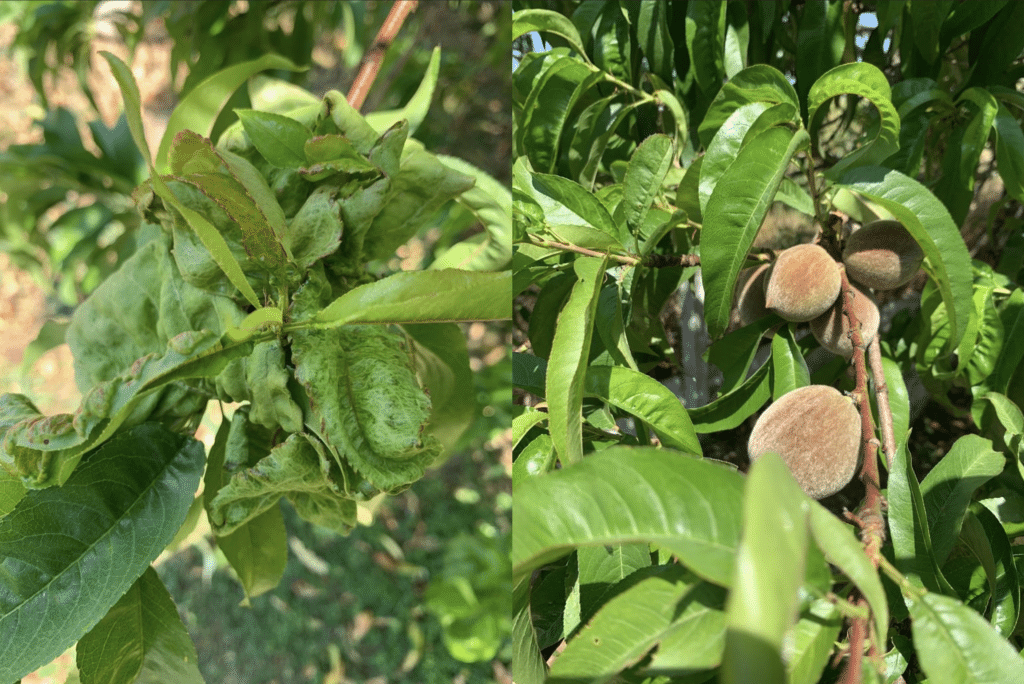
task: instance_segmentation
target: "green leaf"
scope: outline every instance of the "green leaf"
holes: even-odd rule
[[[84,681],[124,684],[149,681],[172,681],[184,684],[196,684],[205,682],[198,668],[196,650],[179,616],[173,600],[151,565],[108,612],[77,644],[76,659],[80,675]]]
[[[531,581],[528,575],[515,583],[512,600],[513,625],[512,638],[512,667],[520,684],[544,684],[546,676],[546,666],[538,645],[530,607],[530,593]]]
[[[535,84],[525,103],[523,120],[517,129],[520,135],[519,147],[529,158],[535,168],[548,173],[553,172],[559,156],[560,142],[570,114],[580,97],[605,76],[573,57],[562,57],[551,64]]]
[[[1005,185],[1007,194],[1019,201],[1024,201],[1024,134],[1018,121],[1004,105],[1000,104],[993,125],[995,133],[996,158],[999,164],[999,174]]]
[[[431,411],[425,434],[437,437],[445,447],[442,457],[454,449],[459,439],[473,423],[477,414],[477,403],[474,394],[466,389],[473,387],[474,377],[470,365],[465,335],[457,325],[449,323],[407,325],[402,327],[414,342],[414,360],[418,377],[427,387],[431,400]]]
[[[530,173],[527,182],[533,198],[544,212],[545,222],[549,225],[591,227],[605,234],[618,244],[625,245],[629,243],[629,235],[625,227],[616,225],[610,214],[595,196],[576,183],[558,176],[544,174]]]
[[[283,273],[286,256],[283,248],[269,222],[267,216],[243,184],[233,177],[222,173],[194,173],[188,176],[178,177],[175,180],[193,185],[220,206],[238,227],[242,236],[242,243],[251,263],[263,269],[276,274]]]
[[[417,89],[410,99],[402,108],[395,110],[373,112],[366,115],[365,121],[381,134],[392,126],[402,120],[407,120],[410,136],[414,133],[426,118],[437,83],[441,60],[441,46],[436,46],[433,50],[425,73]]]
[[[30,492],[7,517],[0,520],[0,642],[0,681],[13,681],[52,661],[83,636],[125,593],[174,536],[184,520],[202,475],[204,452],[201,442],[172,432],[156,424],[144,424],[122,433],[98,450],[63,486]]]
[[[850,169],[862,166],[877,165],[899,150],[900,118],[890,100],[891,92],[886,76],[875,66],[862,62],[839,65],[829,70],[814,82],[808,94],[808,120],[814,149],[819,150],[819,129],[828,113],[828,103],[835,97],[842,94],[856,94],[870,101],[877,109],[880,120],[875,138],[851,153],[846,155],[828,171],[830,178],[837,178]]]
[[[784,462],[775,454],[769,454],[753,463],[746,479],[743,501],[743,532],[736,554],[733,581],[726,608],[727,630],[722,682],[784,681],[784,668],[781,655],[784,635],[795,623],[799,605],[799,591],[804,582],[809,533],[807,525],[809,502]]]
[[[471,212],[483,226],[486,232],[486,239],[479,243],[472,243],[468,240],[455,244],[431,263],[430,269],[454,268],[479,271],[497,271],[508,267],[512,257],[512,195],[508,188],[481,170],[458,158],[438,155],[439,161],[446,166],[475,180],[474,186],[456,197],[456,201]]]
[[[662,185],[673,159],[673,143],[667,135],[655,134],[647,138],[638,146],[630,160],[624,180],[623,205],[627,225],[634,238],[638,237],[652,203],[662,193]]]
[[[287,116],[247,109],[236,109],[236,113],[241,121],[244,129],[256,148],[270,164],[280,168],[298,168],[306,164],[305,143],[314,135],[305,125]]]
[[[889,505],[887,520],[894,551],[896,567],[916,586],[935,592],[948,585],[934,559],[930,534],[930,527],[919,484],[903,443],[898,447],[890,469],[887,493]]]
[[[584,59],[588,59],[587,54],[582,46],[583,42],[576,28],[568,18],[557,12],[545,9],[524,9],[514,13],[513,20],[512,40],[520,36],[534,31],[558,35],[568,41],[569,47]]]
[[[873,614],[878,634],[886,633],[889,622],[889,613],[886,595],[877,570],[865,554],[863,545],[849,525],[841,521],[817,502],[813,502],[809,510],[810,530],[816,544],[823,552],[827,561],[838,568],[853,581],[868,602]]]
[[[163,200],[179,211],[195,231],[210,254],[232,283],[254,307],[259,307],[259,300],[224,239],[211,223],[201,215],[183,205],[174,195],[154,169],[152,158],[145,138],[141,116],[141,99],[136,82],[130,70],[120,59],[108,52],[100,52],[109,64],[125,101],[125,112],[133,139],[150,169],[153,191]]]
[[[712,0],[692,0],[686,6],[686,37],[687,47],[697,83],[703,92],[715,93],[721,86],[724,75],[724,49],[726,4]]]
[[[474,184],[473,178],[458,172],[442,163],[436,156],[410,144],[406,148],[402,155],[400,172],[390,178],[390,187],[382,208],[374,215],[367,229],[364,250],[367,259],[383,259],[388,257],[400,246],[406,243],[448,201],[471,189]]]
[[[843,622],[841,615],[833,602],[826,599],[816,599],[802,615],[784,642],[783,653],[788,679],[791,684],[816,684],[820,679],[838,638]]]
[[[706,149],[717,132],[732,113],[741,106],[754,102],[767,102],[773,104],[788,103],[796,109],[800,108],[800,101],[792,85],[785,75],[774,67],[762,63],[748,67],[738,73],[722,86],[712,103],[698,129],[701,145]],[[703,4],[711,5],[716,3],[707,2]]]
[[[293,71],[305,70],[286,58],[275,54],[267,54],[257,59],[230,66],[206,78],[192,89],[177,105],[169,118],[166,130],[161,140],[156,159],[156,169],[161,173],[167,173],[167,156],[173,140],[183,130],[189,129],[206,137],[210,136],[219,114],[238,87],[253,75],[265,70],[282,69]]]
[[[910,422],[910,405],[909,394],[902,373],[902,369],[898,363],[887,356],[882,356],[882,362],[884,375],[888,393],[889,406],[892,414],[895,441],[896,445],[902,444],[906,441]],[[892,461],[892,455],[887,455],[887,460]]]
[[[704,212],[704,227],[701,237],[701,258],[706,290],[706,316],[709,333],[714,340],[720,337],[728,326],[735,283],[749,249],[762,223],[793,154],[809,140],[804,130],[797,132],[780,127],[767,130],[745,145],[734,162],[718,182]]]
[[[796,88],[802,100],[807,100],[810,106],[809,90],[820,76],[839,64],[844,50],[845,40],[842,24],[843,16],[843,3],[836,0],[817,0],[806,4],[799,20],[796,54]]]
[[[230,534],[214,537],[217,546],[224,554],[239,578],[247,601],[277,587],[286,569],[288,556],[286,531],[280,506],[273,506],[251,520],[243,524]],[[204,506],[209,516],[211,503],[224,484],[224,464],[231,421],[224,417],[209,453],[204,480]]]
[[[957,440],[942,459],[935,465],[921,483],[921,490],[927,513],[933,554],[938,564],[944,563],[960,534],[960,527],[975,490],[1002,471],[1006,460],[1004,455],[993,450],[991,441],[976,435],[964,435]]]
[[[770,364],[765,363],[735,388],[721,395],[709,404],[687,410],[695,430],[698,434],[711,433],[735,428],[761,408],[771,397],[771,392],[769,376]]]
[[[758,117],[773,106],[766,102],[753,102],[741,106],[733,111],[711,141],[702,159],[698,189],[701,213],[705,212],[708,200],[721,177],[736,159],[745,136]]]
[[[921,184],[899,172],[879,167],[860,167],[849,171],[837,181],[838,185],[854,191],[881,205],[905,226],[921,247],[925,255],[925,268],[938,285],[948,313],[952,333],[948,339],[947,348],[950,352],[957,347],[967,329],[972,309],[972,273],[968,251],[957,227],[942,203]]]
[[[969,189],[974,190],[974,176],[982,153],[985,148],[991,130],[998,113],[999,104],[993,95],[984,88],[973,87],[965,90],[957,101],[958,105],[966,100],[977,106],[977,111],[973,114],[964,131],[960,154],[961,165],[959,174],[962,181]]]
[[[336,252],[340,248],[344,225],[340,213],[340,208],[337,196],[339,188],[329,184],[318,187],[310,194],[290,223],[286,236],[286,244],[296,264],[303,269],[307,269],[318,261]]]
[[[674,63],[674,46],[668,23],[669,6],[656,0],[642,0],[635,11],[635,28],[637,41],[653,72],[666,82],[671,83],[673,79]]]
[[[513,568],[515,582],[541,566],[560,557],[576,547],[651,541],[673,554],[698,575],[724,587],[731,583],[735,553],[739,538],[742,476],[721,465],[664,449],[612,447],[581,462],[520,483],[513,501]]]
[[[1014,648],[993,629],[991,625],[974,611],[955,599],[935,593],[927,593],[919,598],[907,599],[912,621],[914,646],[920,659],[921,667],[930,680],[955,682],[967,684],[1014,684],[1024,680],[1024,661]]]
[[[574,262],[573,267],[578,279],[558,318],[553,340],[545,394],[549,403],[551,434],[557,456],[565,464],[575,463],[582,459],[582,404],[585,374],[593,332],[593,324],[607,259],[581,257]]]
[[[988,550],[986,564],[991,563],[991,567],[985,567],[989,577],[991,595],[990,622],[1000,635],[1009,638],[1015,628],[1020,610],[1020,590],[1018,574],[1007,532],[997,517],[981,503],[975,502],[971,506],[968,516],[965,520],[965,532],[967,528],[967,519],[973,519],[976,524],[970,525],[974,534],[961,536],[975,536],[978,546],[983,546]]]
[[[811,384],[809,370],[800,348],[793,335],[792,328],[788,325],[780,328],[772,341],[772,384],[773,400],[777,400],[785,394],[795,389]]]
[[[606,682],[660,643],[659,654],[664,652],[665,658],[653,661],[646,669],[647,673],[667,674],[673,670],[683,671],[714,668],[720,660],[724,631],[724,615],[721,609],[725,594],[721,589],[698,580],[682,566],[670,565],[640,569],[615,586],[616,595],[604,604],[597,613],[568,643],[564,651],[557,656],[551,668],[548,682]],[[685,649],[671,648],[672,641],[686,643]],[[688,639],[680,640],[684,632]]]
[[[339,297],[314,317],[311,326],[322,329],[333,328],[351,323],[422,323],[447,321],[504,320],[511,317],[511,272],[484,273],[451,269],[399,272],[378,281],[357,287]]]
[[[645,374],[624,367],[591,366],[586,372],[584,395],[597,397],[637,417],[656,432],[665,446],[701,456],[701,447],[685,409],[679,400],[667,387]]]

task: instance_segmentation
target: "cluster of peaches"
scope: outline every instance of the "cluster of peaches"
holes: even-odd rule
[[[811,385],[786,393],[763,412],[756,422],[748,442],[748,453],[752,461],[770,452],[780,454],[804,491],[816,500],[834,494],[850,483],[859,465],[862,421],[853,400],[829,385]],[[782,251],[774,262],[743,271],[737,286],[737,309],[743,326],[772,311],[791,322],[808,322],[815,339],[830,352],[850,358],[853,352],[849,322],[843,311],[840,266],[824,248],[813,244],[801,244]],[[843,248],[842,261],[854,292],[851,304],[865,346],[877,335],[880,321],[879,310],[866,289],[891,290],[906,285],[924,262],[922,249],[902,224],[896,221],[885,220],[873,222],[852,233]]]

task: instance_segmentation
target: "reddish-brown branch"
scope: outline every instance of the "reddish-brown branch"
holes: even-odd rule
[[[880,489],[877,444],[868,394],[865,352],[866,348],[853,307],[853,298],[858,295],[850,285],[844,268],[840,267],[842,283],[843,312],[849,322],[850,338],[854,348],[853,357],[856,379],[855,397],[859,403],[862,423],[862,443],[863,461],[861,469],[861,477],[866,489],[864,501],[856,515],[849,516],[860,526],[860,537],[864,545],[866,554],[874,566],[878,568],[881,549],[885,539],[884,501]],[[856,618],[851,620],[850,635],[850,656],[842,680],[843,684],[860,682],[865,638],[868,628],[868,618]],[[871,648],[873,653],[878,652],[872,639]],[[862,597],[858,603],[866,606],[866,602]],[[880,355],[876,365],[881,370]],[[878,384],[876,375],[876,390]]]
[[[840,684],[860,684],[865,640],[867,625],[867,619],[853,619],[849,631],[848,664],[840,680]],[[867,601],[862,598],[858,601],[858,605],[866,607]]]
[[[406,18],[417,6],[419,0],[395,0],[371,47],[364,55],[358,72],[347,98],[348,103],[357,110],[361,108],[378,73],[386,52],[393,42]]]

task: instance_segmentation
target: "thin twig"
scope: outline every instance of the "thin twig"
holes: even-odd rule
[[[392,6],[371,47],[364,55],[358,72],[347,98],[349,104],[357,110],[361,108],[378,73],[386,52],[393,42],[406,18],[418,5],[418,0],[396,0]]]

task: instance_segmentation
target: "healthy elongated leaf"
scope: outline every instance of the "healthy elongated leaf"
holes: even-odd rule
[[[685,409],[678,398],[665,386],[647,375],[624,367],[592,366],[586,372],[584,395],[601,398],[612,405],[622,409],[637,417],[656,432],[665,446],[701,456],[701,447]]]
[[[531,32],[551,33],[560,36],[568,42],[570,48],[583,58],[589,61],[586,51],[582,48],[583,42],[577,29],[569,19],[560,13],[546,9],[532,8],[515,12],[513,16],[513,24],[512,39]]]
[[[893,417],[893,427],[896,446],[904,443],[909,429],[910,417],[910,404],[908,391],[902,374],[902,370],[898,363],[884,355],[882,359],[884,375],[888,391],[889,406]],[[887,459],[891,462],[892,455],[887,455]]]
[[[660,648],[655,652],[651,661],[644,669],[644,673],[654,676],[686,675],[701,670],[707,670],[720,665],[725,644],[725,617],[724,608],[726,593],[722,588],[708,582],[701,582],[684,599],[685,608],[661,640]]]
[[[521,483],[513,500],[513,569],[515,581],[539,567],[581,546],[649,541],[679,556],[682,563],[704,578],[722,586],[731,584],[735,551],[739,540],[742,476],[716,463],[661,449],[613,447],[573,465]]]
[[[983,484],[1001,472],[1005,464],[1005,456],[993,450],[991,441],[976,435],[964,435],[954,443],[948,452],[921,482],[921,490],[927,513],[933,554],[938,564],[944,563],[957,540],[962,522],[974,491]]]
[[[14,681],[54,659],[76,641],[111,608],[176,534],[192,502],[203,468],[204,455],[201,443],[155,424],[143,424],[123,433],[100,449],[63,486],[30,492],[0,524],[0,681]]]
[[[565,178],[553,175],[533,173],[526,174],[525,183],[533,198],[544,212],[544,220],[548,225],[592,227],[604,233],[614,240],[623,245],[629,244],[629,233],[622,227],[616,225],[608,211],[595,196],[579,185]]]
[[[972,280],[969,254],[957,227],[941,202],[921,184],[899,172],[879,167],[862,167],[850,170],[836,184],[861,194],[881,205],[890,212],[905,226],[921,247],[925,255],[926,269],[937,283],[947,310],[951,329],[946,348],[951,351],[957,347],[967,329],[972,309]]]
[[[958,105],[965,101],[973,103],[977,108],[964,131],[960,155],[961,162],[960,177],[963,183],[970,189],[974,190],[974,175],[999,109],[999,104],[993,95],[984,88],[969,88],[963,92],[957,102]]]
[[[451,321],[503,320],[511,317],[511,271],[486,273],[450,269],[433,271],[400,272],[376,282],[355,288],[335,300],[314,317],[311,327],[322,329],[332,328],[351,323],[421,323]]]
[[[791,684],[814,684],[819,681],[831,654],[843,623],[841,616],[834,604],[826,599],[816,599],[801,616],[784,643],[783,653],[788,679]]]
[[[796,88],[802,100],[809,100],[808,92],[821,76],[840,62],[845,44],[842,27],[843,7],[841,2],[825,0],[820,0],[806,5],[799,21],[796,52]]]
[[[772,378],[773,400],[777,400],[785,394],[793,390],[810,384],[810,373],[805,360],[789,326],[782,326],[772,341]]]
[[[557,455],[565,465],[577,462],[583,458],[582,431],[582,405],[585,373],[593,332],[593,321],[604,275],[606,259],[590,257],[576,259],[573,265],[578,280],[558,317],[549,362],[545,392],[549,405],[551,434]]]
[[[984,564],[992,566],[986,567],[991,595],[991,602],[989,610],[990,621],[998,633],[1005,637],[1009,637],[1015,628],[1020,610],[1020,590],[1018,574],[1007,532],[1003,527],[996,515],[982,504],[975,501],[972,505],[965,522],[961,537],[965,544],[972,547],[981,547],[981,552],[975,556],[985,556]],[[970,526],[970,534],[962,534],[968,531],[968,520],[974,521]]]
[[[653,202],[660,193],[673,156],[673,147],[671,139],[666,135],[657,134],[649,137],[636,149],[630,161],[625,175],[622,206],[625,211],[626,222],[632,235],[637,238]]]
[[[748,474],[743,501],[743,533],[736,555],[735,571],[726,611],[728,629],[723,664],[722,682],[780,681],[784,680],[784,666],[781,656],[784,635],[795,624],[799,603],[799,590],[804,581],[809,534],[807,525],[809,502],[783,461],[775,454],[769,454],[755,461]]]
[[[709,93],[715,93],[721,85],[724,74],[724,48],[726,5],[712,0],[694,0],[686,5],[686,42],[696,81],[702,90]]]
[[[425,119],[432,100],[439,74],[441,58],[441,46],[436,46],[433,50],[426,70],[420,84],[407,103],[399,109],[373,112],[366,115],[366,122],[381,134],[401,120],[407,120],[410,136],[414,133]]]
[[[706,291],[705,310],[709,334],[714,339],[720,337],[728,326],[735,283],[749,249],[764,219],[791,158],[809,139],[806,131],[796,132],[780,127],[767,130],[745,145],[734,162],[718,182],[704,212],[704,227],[701,237],[701,259]]]
[[[637,661],[660,642],[662,651],[666,649],[665,641],[675,631],[689,627],[694,620],[700,619],[707,632],[688,642],[682,658],[675,656],[678,662],[690,657],[692,669],[716,666],[714,648],[707,649],[707,641],[717,641],[719,659],[724,628],[724,618],[719,603],[715,607],[715,597],[720,601],[722,597],[696,596],[698,589],[709,587],[682,566],[670,565],[642,569],[623,580],[618,591],[577,634],[552,664],[548,682],[562,684],[588,682],[606,682],[627,666]],[[714,629],[707,617],[711,611],[717,613],[718,629]],[[701,663],[696,656],[707,654],[710,649],[711,663]],[[661,672],[665,665],[651,664]],[[682,670],[683,662],[674,664]]]
[[[920,487],[903,443],[898,448],[892,461],[887,492],[889,505],[887,521],[895,555],[895,565],[914,585],[936,591],[948,585],[933,557],[928,518]]]
[[[721,177],[734,161],[741,148],[744,137],[758,117],[773,105],[767,102],[753,102],[741,106],[732,112],[715,135],[702,158],[698,190],[701,212],[706,211],[707,202]]]
[[[863,61],[841,65],[829,70],[814,82],[808,94],[808,121],[813,143],[817,150],[819,129],[828,112],[827,104],[835,97],[841,94],[856,94],[870,101],[878,111],[880,121],[877,134],[873,140],[851,153],[846,155],[828,171],[832,178],[839,177],[848,170],[856,167],[879,164],[899,149],[900,118],[890,100],[891,93],[886,76],[876,67]]]
[[[999,162],[999,173],[1004,183],[1008,194],[1019,201],[1024,201],[1024,133],[1013,114],[1001,103],[993,124],[995,132],[996,152],[996,157]]]
[[[557,162],[560,143],[569,114],[583,93],[603,77],[602,72],[596,72],[579,60],[572,57],[562,57],[551,65],[537,81],[524,106],[524,119],[518,129],[521,133],[521,147],[536,169],[549,173],[553,171]]]
[[[173,599],[151,565],[95,626],[77,644],[76,659],[82,681],[116,684],[174,681],[183,684],[198,684],[204,682],[197,665],[198,658],[195,647],[177,612]]]
[[[533,623],[530,606],[530,577],[527,575],[515,583],[512,602],[513,623],[512,634],[512,666],[516,676],[516,681],[522,684],[545,684],[546,667],[537,642],[537,636]]]
[[[716,133],[732,113],[741,106],[753,102],[768,102],[772,104],[787,103],[799,111],[800,101],[792,85],[783,73],[771,66],[759,63],[741,71],[731,78],[718,92],[698,130],[701,143],[706,149]]]
[[[168,171],[167,158],[173,139],[183,130],[189,129],[206,137],[210,136],[219,114],[234,92],[250,77],[262,71],[273,69],[284,69],[294,71],[303,69],[286,58],[275,54],[267,54],[255,60],[230,66],[208,77],[191,90],[174,108],[159,146],[154,166],[160,174]]]
[[[992,626],[973,610],[954,598],[930,592],[919,598],[907,599],[912,621],[914,647],[919,655],[921,665],[930,680],[939,681],[962,682],[966,684],[1014,684],[1024,679],[1024,661],[1012,646],[994,630]]]
[[[877,571],[865,554],[862,543],[858,540],[850,526],[842,522],[819,504],[813,503],[810,508],[809,515],[811,534],[816,544],[823,552],[828,562],[836,566],[857,585],[860,592],[867,600],[872,611],[878,633],[882,633],[887,629],[889,621],[889,612],[885,592]]]
[[[716,432],[731,429],[739,425],[763,406],[771,397],[769,371],[772,365],[765,363],[738,386],[706,405],[687,410],[697,434]]]

